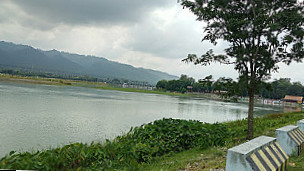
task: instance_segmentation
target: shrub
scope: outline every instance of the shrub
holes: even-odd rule
[[[202,123],[198,121],[190,121],[175,119],[162,119],[133,129],[130,134],[130,138],[138,142],[146,144],[153,148],[154,147],[155,153],[153,154],[159,156],[173,151],[173,152],[185,150],[198,146],[204,148],[217,145],[223,145],[227,136],[227,128],[222,124],[217,123],[213,124]]]
[[[25,153],[16,154],[12,152],[0,160],[0,168],[17,169],[59,170],[78,169],[84,168],[97,169],[97,170],[114,168],[127,169],[134,169],[138,167],[138,164],[143,162],[147,163],[151,161],[152,157],[159,156],[172,152],[176,152],[186,150],[195,147],[207,148],[212,146],[223,145],[228,137],[227,128],[225,125],[217,123],[213,124],[202,123],[198,121],[189,121],[177,119],[163,119],[152,122],[148,124],[133,128],[127,134],[116,137],[113,141],[107,140],[104,144],[98,143],[85,144],[79,143],[70,144],[59,148],[41,151],[34,153],[25,152]]]

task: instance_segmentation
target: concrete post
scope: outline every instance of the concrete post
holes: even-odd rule
[[[287,155],[276,141],[276,138],[263,136],[260,136],[250,141],[234,147],[229,149],[228,150],[226,165],[226,171],[247,171],[268,170],[286,170],[289,157]]]
[[[300,130],[298,126],[290,125],[277,129],[276,130],[276,137],[278,142],[283,149],[289,156],[293,154],[298,155],[301,153],[304,143],[304,133]]]
[[[298,126],[300,130],[304,132],[304,119],[297,121],[297,126]]]

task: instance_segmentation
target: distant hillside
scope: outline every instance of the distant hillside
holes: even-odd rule
[[[120,63],[111,61],[101,57],[88,56],[56,51],[56,50],[47,51],[43,51],[26,45],[19,45],[2,41],[0,41],[0,67],[5,67],[23,69],[23,70],[39,72],[48,72],[65,74],[78,75],[82,76],[85,75],[90,75],[90,76],[102,79],[115,79],[113,78],[122,79],[127,79],[133,81],[143,81],[151,83],[149,84],[154,84],[158,81],[164,79],[170,80],[173,79],[177,79],[178,77],[162,72],[148,69],[140,68],[136,68],[130,65]]]

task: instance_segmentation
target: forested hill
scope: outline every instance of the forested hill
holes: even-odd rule
[[[21,69],[28,71],[43,72],[48,72],[62,74],[80,75],[81,76],[87,75],[101,79],[125,79],[133,81],[140,81],[147,82],[151,84],[156,84],[156,82],[160,80],[165,79],[169,80],[178,78],[178,77],[162,72],[148,69],[140,68],[136,68],[130,65],[120,63],[111,61],[101,57],[88,56],[56,51],[56,50],[47,51],[43,51],[26,45],[19,45],[2,41],[0,41],[0,67],[12,68],[16,68]]]

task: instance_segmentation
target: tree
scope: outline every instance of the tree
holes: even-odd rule
[[[226,54],[214,54],[212,50],[208,51],[200,57],[194,54],[189,54],[187,58],[182,61],[187,62],[192,62],[195,64],[207,65],[213,62],[218,62],[226,64],[233,64],[236,71],[238,71],[240,76],[245,79],[249,98],[248,121],[248,126],[247,139],[253,139],[253,118],[254,96],[261,81],[269,79],[272,72],[279,70],[277,64],[281,62],[285,63],[289,65],[292,61],[301,62],[304,56],[303,45],[304,30],[303,29],[303,3],[296,0],[183,0],[182,7],[187,8],[197,16],[197,20],[204,22],[208,25],[204,28],[205,35],[203,41],[207,40],[216,45],[219,39],[229,43],[229,45],[225,50]]]
[[[226,98],[229,97],[233,96],[237,94],[236,90],[238,85],[237,82],[233,81],[233,79],[229,78],[221,77],[216,81],[214,82],[213,86],[213,90],[216,91],[216,89],[221,96]],[[225,93],[220,92],[222,91],[225,91]]]
[[[290,82],[290,78],[280,78],[279,80],[275,80],[272,84],[272,85],[274,92],[274,96],[277,100],[278,99],[285,98],[283,97],[287,94],[287,90],[292,84]]]
[[[287,94],[290,95],[300,96],[302,95],[303,87],[301,83],[299,82],[295,82],[290,86],[289,86],[287,90]]]
[[[195,83],[195,79],[191,77],[189,77],[186,75],[184,75],[182,74],[179,80],[182,81],[186,82],[186,84],[191,85]]]
[[[200,79],[198,82],[203,84],[205,88],[206,91],[207,89],[207,92],[211,92],[212,88],[212,83],[213,83],[212,79],[212,75],[208,75],[210,76],[206,76],[204,79]]]
[[[225,86],[225,77],[221,77],[213,83],[213,91],[218,91],[219,94],[221,94],[221,91],[224,90],[226,91]]]
[[[272,98],[272,99],[274,98],[273,93],[273,88],[271,83],[266,82],[262,82],[260,86],[259,85],[259,90],[257,90],[260,96],[267,98]]]
[[[166,80],[161,80],[157,82],[156,87],[158,89],[166,89],[168,84],[168,81]]]
[[[204,92],[206,89],[206,87],[201,83],[194,83],[193,86],[193,92]]]

